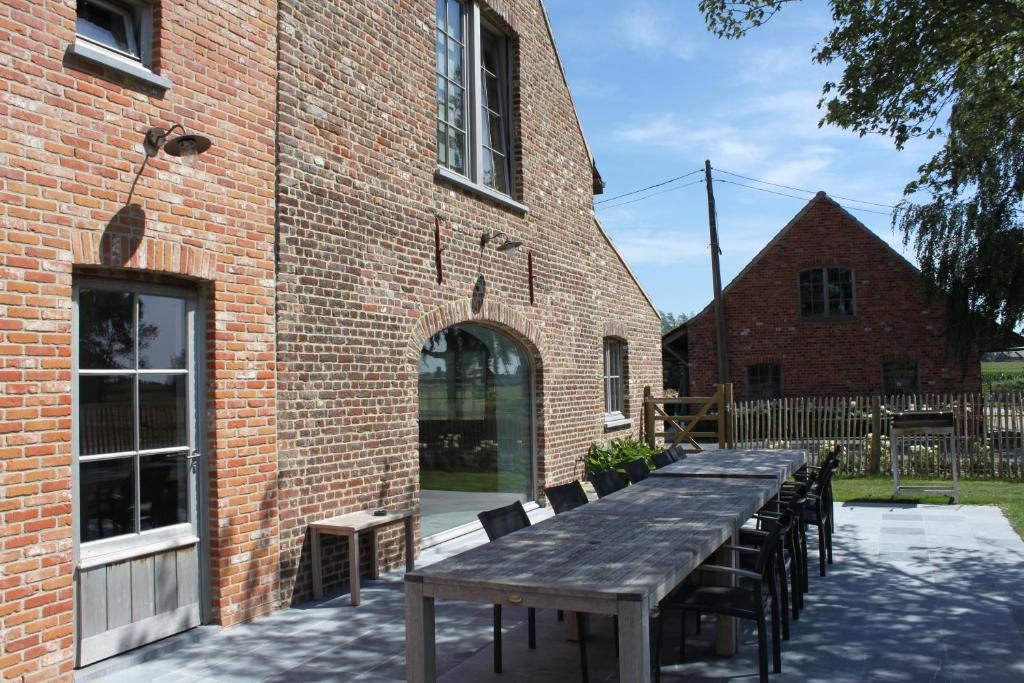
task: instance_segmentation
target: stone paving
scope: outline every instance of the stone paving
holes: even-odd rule
[[[783,648],[783,673],[772,678],[779,681],[1024,681],[1024,545],[997,508],[978,506],[925,506],[874,504],[836,504],[835,562],[827,577],[812,576],[806,609]],[[364,583],[363,604],[353,609],[345,594],[282,611],[251,624],[223,631],[207,627],[82,671],[77,678],[112,683],[130,682],[333,681],[404,682],[404,611],[401,572]],[[538,648],[526,649],[525,610],[505,609],[504,674],[492,674],[491,607],[439,601],[437,607],[438,678],[447,683],[506,682],[555,683],[580,680],[577,646],[566,640],[553,612],[538,612]],[[756,681],[756,639],[747,628],[740,656],[716,658],[711,651],[712,621],[707,617],[700,637],[687,636],[687,662],[678,663],[678,624],[669,624],[664,635],[662,677],[666,681]],[[591,682],[618,681],[610,620],[594,617],[588,642]],[[484,541],[481,532],[424,552],[419,561],[425,564]],[[531,515],[541,517],[549,513],[540,509]]]

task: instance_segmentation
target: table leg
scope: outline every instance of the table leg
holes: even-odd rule
[[[405,533],[406,571],[410,572],[414,570],[415,566],[415,558],[416,552],[414,537],[414,528],[413,517],[406,517],[404,525]]]
[[[618,604],[619,638],[620,642],[619,657],[619,680],[640,683],[651,683],[650,650],[649,606],[646,597],[631,600],[620,598]]]
[[[315,599],[319,599],[323,596],[322,573],[320,539],[319,531],[315,527],[311,529],[311,557],[312,569],[313,595]]]
[[[729,616],[717,615],[715,632],[716,638],[715,648],[717,654],[724,656],[732,656],[737,652],[739,640],[739,620]],[[724,566],[734,567],[738,566],[738,553],[731,550],[723,549],[718,551],[718,556],[714,562]],[[737,545],[739,537],[738,529],[734,529],[734,533],[727,543],[731,545]],[[737,581],[735,577],[719,577],[729,585],[736,585]]]
[[[359,532],[354,532],[349,537],[349,557],[350,585],[351,603],[354,607],[360,604],[360,573],[359,550]]]
[[[418,581],[406,581],[405,588],[406,643],[407,683],[433,683],[436,679],[434,598],[423,596],[423,584]]]
[[[370,543],[371,547],[371,567],[370,578],[374,580],[379,579],[379,571],[378,564],[379,560],[378,551],[378,533],[376,528],[371,531]]]

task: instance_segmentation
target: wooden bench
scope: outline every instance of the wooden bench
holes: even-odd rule
[[[315,522],[310,525],[313,574],[313,592],[316,599],[323,597],[320,535],[324,534],[348,537],[348,555],[351,595],[351,604],[355,606],[360,603],[359,537],[362,532],[371,532],[371,578],[375,580],[379,576],[377,535],[380,528],[404,521],[405,531],[404,535],[407,571],[413,571],[415,550],[413,524],[413,512],[409,510],[388,511],[385,515],[376,515],[368,510],[340,515]]]

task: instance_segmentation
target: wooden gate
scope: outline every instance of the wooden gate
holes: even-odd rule
[[[650,387],[644,388],[644,438],[649,445],[656,447],[658,438],[662,438],[665,448],[680,445],[695,452],[704,451],[698,439],[715,439],[719,448],[733,447],[731,408],[733,401],[733,388],[731,383],[717,385],[714,395],[707,397],[652,397]],[[709,431],[705,426],[713,422],[714,431]]]

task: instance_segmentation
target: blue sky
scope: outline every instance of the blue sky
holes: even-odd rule
[[[899,202],[904,185],[916,176],[916,168],[934,152],[936,142],[914,142],[898,153],[888,138],[856,135],[836,127],[817,128],[821,113],[816,107],[824,81],[840,76],[840,67],[813,64],[810,53],[833,25],[824,0],[808,0],[788,6],[766,26],[735,42],[718,39],[706,31],[696,1],[546,0],[555,37],[587,138],[607,187],[599,201],[696,170],[709,158],[715,168],[775,183],[886,204]],[[696,175],[657,190],[651,198],[626,204],[641,194],[597,205],[599,217],[658,308],[675,313],[698,313],[712,298],[706,190],[702,183],[682,187],[702,176]],[[718,214],[723,284],[727,283],[806,202],[731,185],[718,179],[754,184],[733,176],[717,173],[714,186]],[[870,228],[914,261],[892,228],[889,216],[855,209],[887,212],[885,208],[838,200]],[[761,185],[765,189],[811,198],[810,194]]]

